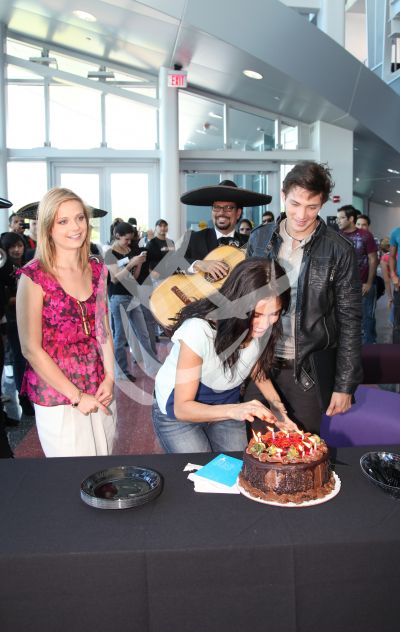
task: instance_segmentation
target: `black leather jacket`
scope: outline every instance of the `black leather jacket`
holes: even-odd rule
[[[361,333],[362,303],[361,284],[353,246],[348,240],[328,226],[321,219],[311,240],[305,246],[298,282],[295,323],[295,379],[307,390],[314,382],[318,377],[312,370],[312,354],[320,350],[336,348],[336,370],[334,374],[334,391],[353,394],[362,379],[361,348]],[[284,213],[276,224],[267,224],[258,227],[251,232],[247,250],[247,256],[266,256],[270,258],[277,259],[282,240],[279,231],[279,224],[285,217]]]

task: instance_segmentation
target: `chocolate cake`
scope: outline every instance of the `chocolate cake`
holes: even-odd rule
[[[284,504],[290,502],[298,504],[303,502],[322,498],[331,492],[336,484],[330,464],[328,449],[325,443],[318,435],[269,431],[263,435],[259,433],[251,440],[243,455],[243,465],[239,478],[239,484],[247,493],[253,497]]]

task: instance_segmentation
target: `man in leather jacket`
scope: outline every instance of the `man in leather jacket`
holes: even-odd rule
[[[276,348],[276,361],[271,378],[287,407],[289,416],[307,430],[319,433],[322,411],[330,416],[345,412],[351,407],[354,393],[362,378],[361,351],[361,286],[354,249],[350,242],[327,225],[318,215],[323,205],[328,199],[333,186],[329,169],[315,162],[308,161],[296,165],[287,175],[283,183],[282,196],[286,211],[275,224],[268,224],[257,227],[251,234],[246,256],[266,256],[277,260],[287,272],[291,286],[291,307],[282,318],[283,335]]]

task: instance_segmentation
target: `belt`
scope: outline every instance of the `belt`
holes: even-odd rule
[[[293,369],[294,367],[294,358],[290,359],[276,357],[273,363],[273,367],[279,369]]]

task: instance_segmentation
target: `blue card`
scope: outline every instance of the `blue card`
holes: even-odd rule
[[[242,460],[223,454],[221,454],[215,458],[196,472],[196,476],[203,477],[212,481],[220,483],[230,487],[235,484],[239,473],[242,467]]]

